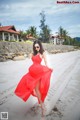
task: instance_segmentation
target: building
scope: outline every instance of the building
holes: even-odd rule
[[[14,26],[0,26],[0,40],[7,41],[15,41],[15,40],[19,41],[20,36],[20,32],[18,30],[17,32]]]
[[[55,34],[56,35],[51,35],[50,38],[51,43],[52,43],[56,45],[58,45],[63,44],[64,40],[59,37],[59,35]]]
[[[27,35],[26,36],[26,40],[31,40],[32,41],[36,40],[35,36],[34,38],[31,34]]]

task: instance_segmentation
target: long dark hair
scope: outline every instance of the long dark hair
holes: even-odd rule
[[[38,44],[40,47],[39,53],[42,54],[43,54],[44,50],[42,44],[40,40],[35,40],[33,44],[33,55],[35,55],[39,52],[35,49],[35,44]]]

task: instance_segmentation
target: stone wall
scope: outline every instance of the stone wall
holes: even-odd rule
[[[11,60],[9,59],[13,60],[17,60],[18,58],[23,59],[27,57],[28,57],[29,53],[33,52],[32,51],[32,44],[31,43],[21,42],[0,42],[0,63],[2,61]],[[63,52],[71,51],[75,50],[73,46],[61,45],[56,45],[44,43],[43,44],[44,49],[48,51],[48,52],[53,54]]]

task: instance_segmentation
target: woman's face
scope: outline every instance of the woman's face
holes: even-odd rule
[[[36,51],[39,51],[40,49],[39,43],[38,45],[37,42],[34,46]]]

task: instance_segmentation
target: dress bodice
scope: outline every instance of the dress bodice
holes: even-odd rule
[[[40,64],[42,60],[39,54],[38,54],[34,56],[32,56],[32,59],[33,63],[39,63]]]

